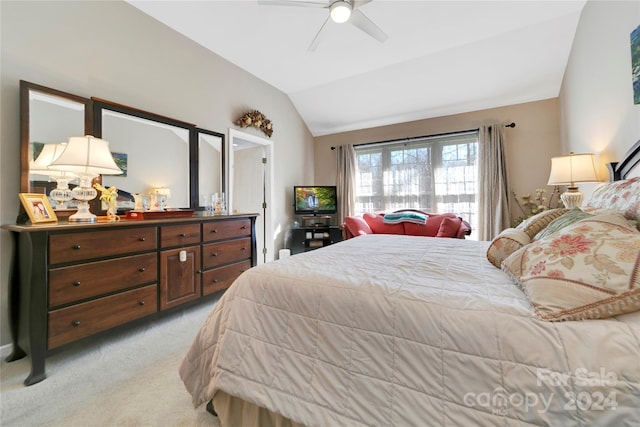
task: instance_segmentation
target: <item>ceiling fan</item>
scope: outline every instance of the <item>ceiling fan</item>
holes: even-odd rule
[[[318,8],[329,9],[329,15],[312,41],[308,49],[310,51],[314,51],[318,46],[330,20],[336,23],[349,22],[370,36],[382,43],[386,41],[388,37],[382,30],[358,9],[373,0],[331,0],[327,1],[301,0],[257,0],[260,5],[283,6],[314,7]]]

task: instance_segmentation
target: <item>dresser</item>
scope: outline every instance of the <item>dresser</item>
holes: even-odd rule
[[[16,360],[31,355],[31,372],[24,383],[29,386],[45,379],[45,358],[66,345],[111,329],[182,308],[228,288],[239,275],[256,264],[255,214],[172,219],[121,221],[110,223],[84,224],[62,222],[54,225],[3,225],[11,233],[15,247],[10,283],[10,326],[14,349],[7,361]]]

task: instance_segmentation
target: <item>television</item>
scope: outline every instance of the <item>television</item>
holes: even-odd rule
[[[294,206],[295,214],[333,214],[337,212],[337,190],[336,186],[294,186]]]

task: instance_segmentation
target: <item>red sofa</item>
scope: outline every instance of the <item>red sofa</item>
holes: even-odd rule
[[[422,236],[436,237],[465,238],[465,236],[471,234],[471,227],[468,222],[453,214],[449,213],[437,214],[424,212],[416,210],[401,210],[393,213],[406,212],[418,213],[426,216],[426,223],[422,224],[407,221],[394,224],[389,224],[384,222],[385,213],[366,213],[361,216],[352,216],[346,217],[342,227],[345,239],[367,234],[398,234]]]

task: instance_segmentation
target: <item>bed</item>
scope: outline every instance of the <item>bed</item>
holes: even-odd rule
[[[625,172],[612,186],[594,194],[588,217],[572,222],[550,237],[522,242],[513,236],[546,230],[535,220],[490,242],[395,235],[367,235],[253,268],[243,273],[223,295],[199,331],[178,371],[196,407],[207,404],[217,413],[223,426],[434,426],[438,425],[527,426],[640,426],[640,235],[633,220],[640,220],[640,178],[628,178],[640,158],[640,141],[615,170]],[[621,258],[615,262],[601,253],[585,258],[581,254],[557,255],[549,242],[560,235],[579,240],[590,236],[598,239],[597,249],[613,244]],[[611,287],[583,286],[586,291],[572,289],[572,272],[596,266],[598,282],[617,283]],[[565,273],[560,287],[540,279],[545,266],[551,280]],[[610,293],[591,303],[596,292]],[[544,292],[562,291],[551,298]],[[536,260],[547,252],[543,263]],[[494,251],[493,264],[487,255]],[[632,198],[632,205],[621,200]]]

